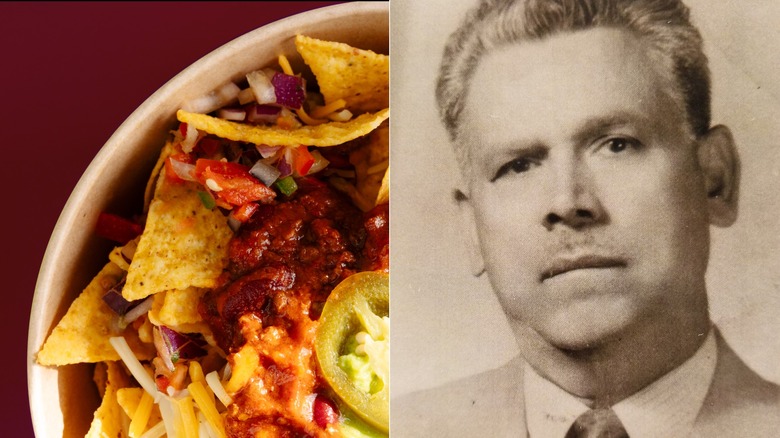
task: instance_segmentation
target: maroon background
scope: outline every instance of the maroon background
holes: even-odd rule
[[[0,256],[3,301],[0,305],[0,326],[4,347],[0,385],[4,399],[0,413],[3,436],[33,437],[27,394],[26,361],[27,334],[32,298],[38,270],[49,238],[61,210],[78,179],[102,145],[133,110],[175,74],[217,47],[261,25],[304,10],[325,6],[338,2],[226,2],[96,3],[0,2],[0,46],[2,50],[0,73],[0,128],[3,161],[0,172],[3,203],[0,212],[4,234]]]

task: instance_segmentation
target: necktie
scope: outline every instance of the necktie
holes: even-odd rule
[[[610,409],[594,409],[586,412],[577,418],[567,433],[565,438],[629,438],[627,433],[616,414]]]

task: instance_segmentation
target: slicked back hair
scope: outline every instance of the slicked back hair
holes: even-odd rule
[[[474,73],[483,56],[495,49],[528,41],[537,41],[553,35],[595,28],[614,28],[627,30],[641,39],[660,65],[659,73],[671,83],[670,96],[685,112],[693,135],[698,136],[708,131],[710,123],[710,85],[709,72],[700,34],[690,21],[688,8],[679,0],[481,0],[479,4],[469,11],[461,25],[449,38],[445,48],[437,85],[436,95],[440,116],[456,148],[456,156],[462,168],[467,157],[457,140],[461,116]]]

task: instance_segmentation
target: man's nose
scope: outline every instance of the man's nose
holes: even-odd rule
[[[554,191],[550,199],[549,209],[544,218],[544,226],[550,230],[557,226],[562,225],[577,229],[585,227],[604,220],[605,212],[595,189],[592,177],[586,168],[574,158],[559,166],[555,173],[552,185]]]

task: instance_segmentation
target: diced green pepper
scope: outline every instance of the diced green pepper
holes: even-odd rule
[[[274,184],[275,187],[280,190],[281,193],[287,196],[289,196],[294,193],[297,189],[297,184],[292,176],[288,176],[277,180]]]
[[[204,207],[210,210],[214,208],[216,205],[216,203],[214,199],[208,192],[202,191],[198,191],[197,193]]]

